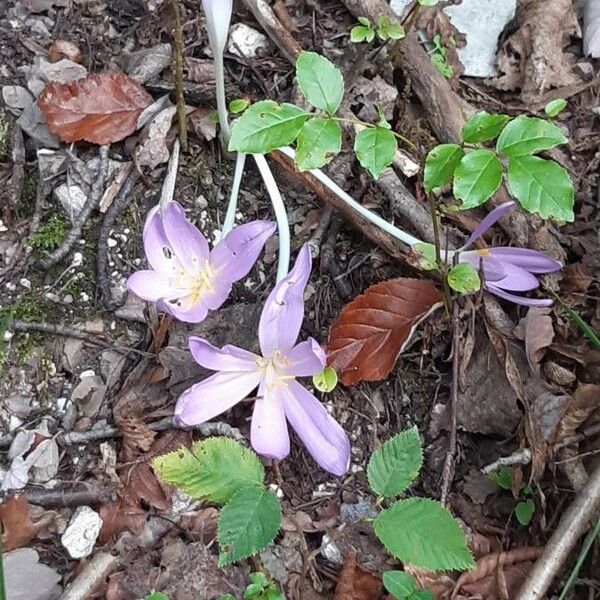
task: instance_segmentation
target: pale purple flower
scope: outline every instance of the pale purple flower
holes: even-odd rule
[[[315,460],[322,468],[338,476],[347,472],[350,459],[350,443],[346,434],[315,396],[295,379],[320,373],[325,365],[325,353],[313,338],[297,344],[304,313],[303,292],[310,276],[311,260],[309,248],[305,245],[301,250],[295,265],[288,275],[278,283],[269,296],[264,306],[259,325],[259,340],[262,356],[231,345],[218,349],[202,338],[191,337],[189,343],[193,358],[202,366],[218,372],[183,392],[178,400],[175,415],[186,425],[199,424],[215,417],[242,400],[258,387],[258,392],[251,423],[251,443],[257,453],[279,460],[289,455],[290,445],[287,422],[290,424]]]
[[[245,277],[254,265],[267,239],[275,231],[275,224],[267,221],[254,221],[236,228],[232,231],[210,251],[207,240],[197,228],[187,220],[182,207],[177,202],[170,202],[161,215],[158,205],[147,216],[143,234],[144,249],[151,269],[138,271],[132,274],[127,281],[127,288],[144,300],[157,303],[158,307],[182,321],[196,323],[205,319],[209,310],[216,310],[224,303],[231,291],[233,283]]]
[[[483,271],[484,289],[502,298],[518,304],[529,306],[549,306],[554,302],[550,299],[533,299],[511,293],[529,291],[535,289],[540,285],[536,275],[555,272],[563,267],[561,263],[542,252],[526,248],[514,247],[494,247],[490,248],[465,251],[461,249],[459,256],[459,261],[468,263]],[[469,247],[510,210],[515,203],[511,201],[504,203],[493,210],[484,218],[469,238],[463,248]]]
[[[206,24],[209,37],[209,42],[214,51],[223,52],[227,40],[230,22],[232,14],[233,0],[202,0],[202,4],[206,17]]]

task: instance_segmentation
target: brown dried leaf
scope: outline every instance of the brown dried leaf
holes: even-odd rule
[[[554,332],[550,308],[530,307],[527,312],[523,325],[525,346],[526,354],[529,365],[536,374],[539,374],[540,368],[540,363],[545,353],[546,348],[551,345],[554,338]]]
[[[91,74],[84,78],[65,84],[51,83],[46,86],[38,98],[37,103],[46,118],[48,129],[66,142],[74,142],[82,140],[102,145],[120,141],[135,131],[139,115],[153,100],[142,86],[122,73]]]
[[[50,62],[54,63],[57,62],[63,58],[66,58],[74,62],[80,63],[82,59],[82,55],[81,51],[77,45],[67,40],[57,39],[53,43],[50,49],[48,58]]]
[[[382,595],[382,585],[379,577],[361,567],[357,562],[353,555],[346,562],[340,573],[334,596],[334,600],[379,600]]]
[[[567,437],[574,435],[579,426],[594,412],[600,408],[600,385],[596,384],[588,384],[580,383],[567,405],[559,426],[556,438],[558,442]]]
[[[342,383],[349,386],[362,381],[377,381],[385,378],[393,368],[399,355],[410,341],[417,325],[442,304],[442,295],[430,281],[404,278],[398,278],[379,283],[369,287],[366,291],[343,308],[336,322],[331,327],[327,346],[328,354],[328,364],[338,372]]]
[[[31,519],[29,513],[29,504],[27,498],[22,495],[16,495],[10,497],[6,502],[0,505],[0,523],[2,524],[3,538],[3,547],[4,551],[9,551],[24,546],[36,536],[40,530],[47,526],[52,519],[51,514],[34,523]]]
[[[154,474],[148,463],[140,463],[131,467],[127,479],[128,492],[132,494],[139,501],[143,500],[158,510],[163,511],[170,507],[171,503],[170,496],[164,491],[166,490]]]
[[[446,573],[436,572],[436,573],[416,568],[409,565],[404,565],[404,570],[415,579],[419,587],[430,591],[434,596],[436,600],[448,600],[452,592],[454,585],[454,581]]]
[[[105,504],[99,508],[99,513],[103,522],[99,537],[99,543],[104,544],[110,541],[116,534],[125,529],[136,535],[140,534],[143,530],[146,519],[146,513],[138,507],[125,503],[122,499]]]
[[[219,511],[214,507],[208,507],[197,511],[190,515],[184,515],[181,519],[180,526],[189,532],[195,541],[201,541],[207,545],[216,539]]]

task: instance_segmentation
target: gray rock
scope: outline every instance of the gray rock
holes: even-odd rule
[[[82,378],[80,382],[73,391],[71,397],[71,401],[77,405],[79,414],[90,418],[97,415],[102,405],[106,392],[106,386],[100,376],[95,375]]]
[[[16,85],[8,85],[2,87],[2,97],[7,107],[14,109],[24,109],[33,103],[33,97],[29,91],[25,87]]]
[[[172,53],[171,44],[159,44],[149,48],[127,54],[123,62],[125,70],[129,76],[140,84],[144,84],[152,79],[171,64]]]
[[[145,311],[146,303],[134,294],[127,293],[125,303],[120,308],[115,311],[115,316],[120,319],[136,322],[145,323]]]
[[[24,132],[40,143],[42,147],[51,148],[59,148],[60,144],[59,138],[50,132],[47,127],[44,115],[34,102],[24,109],[17,122]]]
[[[91,555],[102,526],[103,521],[99,514],[87,506],[81,506],[74,512],[67,528],[61,538],[61,542],[70,555],[74,559],[79,559]]]
[[[265,35],[243,23],[236,23],[230,29],[227,50],[232,54],[240,57],[240,50],[243,55],[242,57],[253,58],[258,54],[260,48],[266,49],[269,45],[268,39]]]
[[[72,223],[74,223],[86,204],[87,200],[87,196],[83,190],[77,185],[71,185],[64,183],[53,189],[53,194],[60,203]]]
[[[5,577],[6,597],[11,600],[56,600],[60,595],[62,590],[59,584],[61,577],[55,570],[39,562],[39,554],[31,548],[20,548],[4,554],[3,559]]]

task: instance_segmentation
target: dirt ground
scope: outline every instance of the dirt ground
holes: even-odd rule
[[[280,464],[266,460],[267,479],[283,500],[284,526],[275,543],[256,558],[222,570],[216,567],[216,508],[189,500],[158,482],[148,464],[154,456],[212,433],[249,439],[249,402],[239,404],[207,430],[187,431],[174,428],[170,420],[177,395],[207,373],[188,356],[186,339],[192,334],[254,350],[260,309],[275,279],[277,240],[271,240],[245,284],[236,286],[225,307],[197,326],[178,323],[125,291],[125,279],[145,261],[140,239],[145,215],[159,198],[167,163],[142,166],[116,211],[92,212],[67,255],[49,268],[42,262],[62,241],[73,224],[54,191],[59,185],[93,178],[92,160],[100,155],[97,144],[59,144],[52,159],[37,152],[46,144],[14,125],[22,110],[6,104],[0,111],[0,333],[0,467],[4,476],[2,519],[6,535],[13,514],[11,548],[30,547],[57,575],[60,588],[77,578],[91,558],[107,552],[118,559],[88,597],[133,600],[160,589],[173,599],[211,600],[229,592],[240,598],[250,569],[267,571],[290,599],[332,599],[344,564],[351,559],[377,575],[395,565],[363,519],[375,502],[366,482],[366,462],[375,449],[396,432],[416,424],[424,440],[425,466],[413,493],[439,499],[450,432],[451,328],[442,310],[426,322],[385,381],[338,388],[320,397],[352,439],[352,462],[348,475],[336,479],[319,469],[295,439],[290,457]],[[597,465],[600,392],[600,356],[560,304],[531,328],[545,335],[536,363],[531,365],[525,309],[476,296],[461,302],[463,360],[460,367],[456,468],[447,504],[464,525],[475,557],[545,546],[585,476]],[[525,51],[518,74],[514,35],[530,25],[514,20],[500,41],[506,72],[503,81],[462,77],[447,18],[438,10],[417,15],[410,25],[446,39],[454,72],[449,88],[474,108],[513,115],[539,112],[552,96],[568,98],[568,107],[557,121],[569,134],[569,146],[551,155],[567,168],[576,186],[576,222],[568,224],[534,222],[529,243],[565,261],[566,269],[543,282],[596,331],[600,331],[598,203],[599,142],[597,62],[583,56],[581,38],[569,31],[566,20],[554,49],[568,70],[541,90],[516,78],[533,76]],[[52,62],[71,54],[56,49],[56,40],[66,40],[81,53],[76,61],[89,72],[134,70],[137,58],[172,40],[173,16],[170,2],[133,0],[85,1],[22,0],[0,3],[0,86],[28,86],[40,58]],[[389,47],[373,55],[349,41],[348,32],[357,20],[340,0],[278,0],[276,14],[290,18],[290,33],[302,48],[324,54],[346,74],[348,110],[364,116],[371,103],[381,103],[395,128],[415,144],[408,152],[418,164],[441,138],[409,69],[403,70]],[[344,305],[372,284],[393,277],[418,277],[420,272],[374,243],[280,165],[272,167],[288,206],[295,253],[307,241],[316,251],[302,334],[326,343],[329,329]],[[189,121],[189,149],[182,153],[175,197],[209,239],[218,240],[233,170],[233,160],[221,152],[213,121],[214,95],[201,2],[182,0],[185,101],[197,111]],[[300,102],[292,65],[269,39],[252,59],[226,54],[227,97]],[[385,218],[410,227],[383,189],[359,167],[350,151],[343,151],[327,169],[353,197]],[[457,591],[459,598],[512,598],[537,556],[526,551],[503,568],[489,567],[478,580]],[[89,506],[102,517],[102,529],[91,554],[74,560],[60,540],[74,512]],[[20,486],[26,504],[15,508],[5,477],[16,476],[14,437],[22,432],[25,454],[46,438],[55,442]],[[251,165],[243,181],[239,211],[245,220],[272,218],[269,200],[257,171]],[[479,469],[522,448],[530,448],[534,461],[513,467],[512,492],[493,484]],[[569,598],[600,599],[600,554],[596,540]],[[108,149],[116,171],[132,160],[146,133],[139,131]],[[167,93],[174,100],[172,70],[167,65],[143,83],[155,100]],[[529,525],[521,526],[513,513],[522,496],[520,482],[530,484],[536,510]],[[440,598],[449,598],[454,584],[448,576],[420,573],[416,579]],[[238,3],[232,20],[263,31],[243,2]],[[579,554],[577,545],[552,584],[559,592]],[[526,392],[520,400],[510,384],[511,359],[522,374]],[[398,173],[403,186],[418,199],[421,177]],[[458,237],[472,228],[472,220],[455,218],[450,228]],[[509,231],[496,229],[495,242],[515,243]],[[537,21],[528,35],[543,38],[545,24]],[[41,165],[58,173],[40,182]],[[385,596],[375,595],[342,596],[351,600],[369,600]],[[166,140],[170,147],[178,131],[174,121]]]

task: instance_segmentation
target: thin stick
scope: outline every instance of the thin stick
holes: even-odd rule
[[[529,576],[519,590],[514,600],[543,600],[554,578],[568,557],[576,542],[600,516],[600,464],[598,464],[586,484],[579,492],[569,508],[564,512],[556,529],[546,545],[543,553],[538,559],[530,572]]]
[[[176,93],[179,136],[182,148],[186,152],[188,147],[184,92],[183,85],[183,39],[180,9],[178,0],[172,0],[172,5],[174,16],[174,32],[173,49],[175,65],[175,85]]]
[[[81,234],[84,225],[97,205],[104,190],[108,169],[108,146],[100,146],[100,163],[98,175],[92,186],[89,198],[81,211],[78,215],[71,229],[60,246],[46,257],[40,261],[41,266],[46,270],[60,261],[71,249]]]
[[[102,552],[98,552],[87,565],[71,583],[67,587],[58,600],[86,600],[94,590],[116,567],[118,563],[118,558],[108,553]]]
[[[53,324],[42,322],[29,322],[18,320],[12,320],[9,326],[9,329],[16,332],[26,333],[35,332],[43,333],[77,339],[102,347],[109,348],[111,345],[104,341],[98,339],[91,334],[83,330],[59,324]]]
[[[457,420],[458,389],[459,381],[460,357],[460,331],[459,304],[456,297],[453,302],[452,317],[452,381],[450,401],[450,434],[447,452],[443,468],[442,475],[441,504],[445,505],[453,480],[455,469]]]
[[[234,176],[227,209],[222,230],[222,237],[228,234],[234,227],[238,203],[239,192],[246,162],[246,154],[241,153],[237,153]]]

